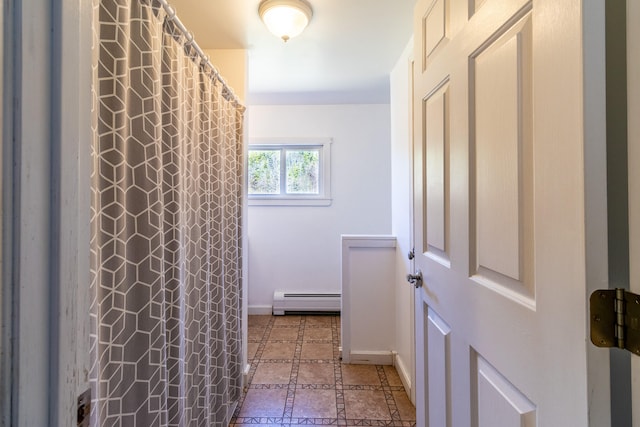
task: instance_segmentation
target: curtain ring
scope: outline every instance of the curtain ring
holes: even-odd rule
[[[165,13],[166,13],[169,20],[172,21],[175,19],[176,15],[176,9],[168,4],[166,4],[165,9]]]
[[[207,67],[209,68],[210,73],[214,79],[215,80],[217,80],[219,76],[219,72],[218,71],[211,61],[209,55],[202,55],[201,58],[201,63]]]
[[[186,43],[188,44],[192,44],[194,40],[193,32],[187,31],[185,35],[186,37]]]

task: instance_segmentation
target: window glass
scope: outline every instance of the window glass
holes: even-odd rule
[[[331,193],[330,163],[331,159],[331,138],[255,138],[250,141],[247,158],[247,182],[248,204],[254,206],[329,206],[332,202]]]
[[[249,150],[248,163],[248,194],[280,194],[280,158],[281,160],[280,150]]]
[[[318,149],[300,149],[296,150],[286,150],[286,193],[291,194],[319,194],[319,161],[320,157]]]

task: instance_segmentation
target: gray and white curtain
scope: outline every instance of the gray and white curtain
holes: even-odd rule
[[[244,111],[210,68],[203,65],[184,35],[157,0],[94,0],[94,124],[91,220],[92,358],[92,426],[225,426],[241,393],[242,366],[241,331],[241,239],[243,179],[242,123]]]

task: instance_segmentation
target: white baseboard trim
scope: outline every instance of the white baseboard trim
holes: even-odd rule
[[[270,305],[266,305],[262,306],[248,306],[248,314],[251,315],[271,315],[273,310],[272,306]]]
[[[349,364],[361,364],[384,365],[393,365],[393,353],[390,351],[351,351],[350,356]]]
[[[243,389],[249,386],[249,376],[251,365],[247,363],[243,372],[242,381],[242,387]]]
[[[405,364],[398,354],[394,352],[394,365],[399,375],[407,395],[415,406],[415,403],[411,397],[412,395],[411,391],[412,389],[411,378]]]

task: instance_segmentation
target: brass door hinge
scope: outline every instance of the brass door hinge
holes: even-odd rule
[[[622,289],[606,289],[593,292],[590,298],[591,340],[593,344],[599,347],[616,347],[627,350],[640,356],[640,296]]]

